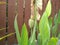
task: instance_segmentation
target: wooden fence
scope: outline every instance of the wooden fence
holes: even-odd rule
[[[14,23],[15,11],[15,7],[16,9],[15,4],[16,1],[14,0],[0,0],[0,1],[7,2],[7,5],[5,4],[0,5],[0,29],[5,28],[7,29],[5,29],[1,31],[0,32],[0,37],[1,37],[7,34],[14,32]],[[28,23],[28,19],[30,18],[31,12],[31,8],[30,3],[31,5],[31,0],[25,0],[26,4],[25,3],[25,8],[23,8],[23,0],[18,0],[18,23],[20,32],[21,32],[21,28],[23,23],[25,22],[27,26],[28,30],[29,34],[30,33]],[[14,45],[12,44],[16,43],[16,39],[15,34],[7,38],[2,40],[1,42],[0,40],[0,45],[5,45],[7,43],[9,45]],[[51,16],[53,16],[57,13],[60,8],[60,0],[52,0],[52,12]],[[43,10],[41,11],[40,9],[40,11],[41,16],[44,11],[46,6],[46,5],[48,1],[49,0],[43,0]],[[7,12],[6,13],[6,11],[7,11]],[[7,23],[7,21],[8,21],[8,22]],[[7,24],[8,24],[8,25],[7,26]],[[9,28],[7,28],[7,27],[8,27]]]

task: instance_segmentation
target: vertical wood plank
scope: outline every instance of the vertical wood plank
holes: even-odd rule
[[[28,25],[28,21],[30,17],[31,13],[31,0],[25,0],[25,4],[26,2],[25,7],[25,16],[24,20],[27,26],[28,31],[30,34],[30,29]]]
[[[18,0],[18,23],[20,34],[21,32],[21,31],[23,23],[23,0]]]
[[[59,1],[59,10],[60,8],[60,0]]]
[[[14,32],[14,23],[15,11],[15,0],[8,0],[8,25],[9,29],[8,27],[8,33]],[[16,40],[15,39],[15,35],[11,35],[13,36],[8,37],[8,45],[13,45],[14,44]]]
[[[56,0],[56,13],[58,13],[59,9],[59,0]]]
[[[2,28],[6,28],[6,5],[4,4],[1,5],[0,3],[0,30]],[[0,33],[0,37],[3,37],[5,35],[5,31],[7,30],[3,29],[5,30],[1,30]],[[5,45],[5,39],[4,39],[0,41],[0,45]],[[6,0],[2,0],[0,1],[6,2]]]
[[[43,0],[43,13],[44,13],[48,0]]]
[[[54,0],[52,0],[52,13],[51,14],[53,18],[56,13],[56,1]]]

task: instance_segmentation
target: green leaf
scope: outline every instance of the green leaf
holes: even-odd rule
[[[51,1],[49,0],[45,11],[43,14],[43,15],[39,23],[39,28],[42,41],[42,45],[47,45],[47,43],[50,38],[50,29],[48,19],[49,15],[50,17],[51,11]]]
[[[54,17],[54,26],[52,28],[52,36],[55,37],[56,37],[58,26],[58,24],[57,13]]]
[[[32,34],[29,40],[29,45],[35,45],[35,39],[36,41],[35,34]]]
[[[49,18],[49,21],[48,19],[50,27],[51,29],[52,25],[52,18],[53,17]]]
[[[57,13],[54,17],[54,24],[57,25],[58,24],[57,15]]]
[[[57,33],[58,25],[54,25],[52,28],[52,36],[55,37],[57,36]]]
[[[18,14],[17,16],[16,14],[14,22],[14,26],[15,30],[18,43],[20,45],[21,41],[21,39],[18,27],[17,18]]]
[[[47,13],[48,18],[51,14],[51,0],[49,0],[47,5],[46,8],[45,13]]]
[[[37,41],[38,45],[42,45],[42,41],[40,33],[39,32],[37,39]]]
[[[58,39],[59,38],[56,38],[52,37],[48,43],[48,45],[57,45]]]
[[[58,39],[60,39],[60,32],[58,35]]]
[[[28,45],[28,34],[27,29],[25,23],[24,24],[22,28],[21,39],[21,45]]]

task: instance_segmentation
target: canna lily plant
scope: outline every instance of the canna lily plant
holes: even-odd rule
[[[43,14],[39,23],[39,28],[41,37],[42,45],[48,45],[48,42],[50,38],[50,29],[48,19],[49,15],[50,17],[51,11],[51,0],[49,0],[44,13]]]
[[[36,37],[35,33],[37,30],[37,23],[38,25],[37,21],[39,20],[39,30],[37,42],[38,44],[37,45],[51,45],[49,44],[53,45],[57,45],[57,40],[59,40],[55,37],[50,38],[50,27],[48,19],[51,14],[51,0],[48,1],[46,8],[41,18],[40,20],[40,18],[40,14],[38,12],[38,8],[41,9],[43,8],[40,8],[40,4],[39,1],[41,0],[32,0],[33,3],[30,5],[33,5],[33,8],[30,9],[34,9],[30,12],[32,13],[30,18],[29,21],[29,25],[31,29],[31,35],[29,39],[28,38],[28,34],[27,29],[25,23],[23,24],[22,28],[22,32],[20,33],[19,31],[17,19],[18,15],[16,14],[14,22],[14,26],[15,30],[18,43],[18,45],[36,45],[36,42],[35,43]],[[52,44],[52,42],[53,42],[53,43]]]
[[[60,24],[60,9],[58,12],[54,17],[54,26],[52,28],[52,36],[55,37],[57,36],[58,25]]]

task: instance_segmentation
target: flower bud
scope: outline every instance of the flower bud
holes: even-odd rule
[[[40,15],[41,14],[37,13],[37,21],[41,20],[40,19]]]
[[[32,28],[34,25],[34,20],[33,19],[29,19],[29,22],[28,23],[30,28]]]

